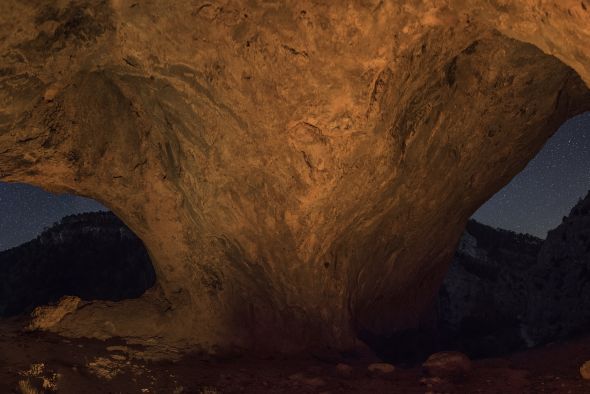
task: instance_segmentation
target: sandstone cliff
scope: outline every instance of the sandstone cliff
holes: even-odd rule
[[[530,236],[492,228],[471,220],[462,237],[453,262],[439,292],[437,303],[438,327],[439,335],[446,346],[457,347],[467,351],[474,356],[492,356],[506,353],[535,344],[528,334],[531,322],[527,320],[527,311],[531,308],[541,308],[545,305],[544,298],[533,297],[529,284],[537,279],[533,277],[537,264],[537,256],[543,244],[543,240]],[[552,297],[552,293],[546,293],[545,297]]]
[[[539,254],[537,263],[533,271],[530,283],[531,300],[527,313],[527,319],[529,323],[529,335],[537,342],[546,342],[551,340],[562,339],[572,335],[587,332],[590,327],[590,193],[577,204],[557,228],[549,232]]]
[[[559,226],[549,232],[546,241],[529,236],[492,228],[473,221],[469,222],[456,253],[454,260],[439,292],[437,302],[438,336],[445,346],[458,347],[468,351],[472,354],[486,356],[505,353],[531,346],[569,338],[573,335],[587,332],[590,325],[590,192],[585,198],[581,199]]]

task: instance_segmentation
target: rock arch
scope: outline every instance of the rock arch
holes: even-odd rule
[[[587,38],[590,15],[578,2],[561,2],[556,8],[531,2],[487,1],[394,2],[354,1],[339,4],[293,1],[252,4],[244,1],[196,2],[55,1],[49,6],[13,0],[0,4],[2,39],[0,43],[0,180],[27,182],[54,191],[67,191],[98,199],[123,219],[145,242],[158,273],[158,288],[142,299],[113,305],[97,303],[68,316],[55,330],[71,336],[158,338],[164,342],[215,351],[233,346],[292,350],[322,346],[345,349],[357,347],[359,331],[382,337],[416,324],[434,296],[467,218],[526,164],[565,119],[590,108]],[[544,11],[553,16],[554,25],[543,24]],[[581,25],[574,36],[567,24]]]

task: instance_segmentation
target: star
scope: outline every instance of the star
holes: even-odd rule
[[[561,223],[562,217],[567,215],[580,198],[584,197],[590,189],[590,142],[587,136],[590,135],[590,111],[577,116],[564,123],[532,161],[506,186],[481,207],[472,217],[485,224],[514,231],[524,232],[544,238],[547,232]]]
[[[26,184],[16,184],[0,183],[0,250],[4,250],[18,245],[34,238],[45,228],[49,227],[63,217],[71,214],[91,211],[106,210],[105,207],[93,200],[66,194],[58,195],[46,192],[41,189]]]

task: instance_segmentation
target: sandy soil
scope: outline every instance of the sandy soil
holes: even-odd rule
[[[223,360],[208,360],[194,355],[185,356],[175,361],[148,361],[141,358],[146,349],[126,345],[120,341],[72,340],[45,333],[24,333],[20,331],[21,322],[13,320],[0,323],[0,393],[130,393],[200,393],[204,394],[227,393],[400,393],[404,394],[434,392],[463,393],[590,393],[590,381],[584,381],[579,374],[579,366],[590,357],[590,336],[561,344],[554,344],[501,358],[477,360],[470,375],[463,382],[444,384],[430,388],[421,383],[421,368],[397,369],[391,374],[379,376],[369,375],[367,364],[357,360],[340,360],[354,367],[349,376],[338,372],[335,359],[329,362],[313,358],[282,359],[251,359],[243,357]]]

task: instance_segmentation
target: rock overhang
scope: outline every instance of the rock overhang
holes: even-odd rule
[[[585,42],[586,29],[583,25],[561,48],[558,44],[571,24],[590,20],[575,3],[539,6],[536,2],[353,2],[349,4],[213,2],[196,6],[191,3],[58,2],[48,7],[14,1],[3,4],[3,32],[19,25],[21,30],[3,41],[0,80],[0,178],[93,197],[112,209],[143,239],[155,264],[159,287],[139,301],[119,304],[120,312],[97,304],[67,316],[58,330],[69,335],[154,337],[207,349],[231,346],[279,348],[288,351],[312,346],[356,347],[360,331],[381,338],[416,325],[436,293],[468,216],[527,163],[565,119],[590,108]],[[564,25],[542,23],[543,12],[558,15]]]

